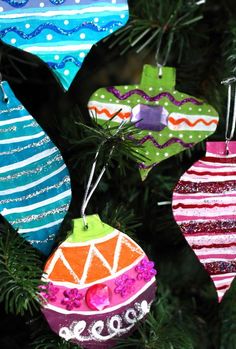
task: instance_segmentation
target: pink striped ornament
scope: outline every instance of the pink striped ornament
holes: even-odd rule
[[[230,141],[228,147],[228,154],[226,154],[226,147],[225,142],[208,142],[206,156],[195,163],[180,179],[174,190],[172,206],[174,217],[189,244],[192,248],[198,258],[210,275],[213,281],[217,291],[219,302],[221,301],[225,293],[229,288],[236,275],[236,141]]]

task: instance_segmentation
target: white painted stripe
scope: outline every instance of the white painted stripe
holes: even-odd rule
[[[192,174],[189,174],[185,173],[181,179],[181,180],[186,181],[190,181],[193,183],[200,183],[217,182],[223,182],[233,180],[235,180],[235,175],[229,176],[224,176],[222,172],[222,176],[212,176],[206,175],[200,176]]]
[[[28,136],[16,137],[17,138],[3,139],[1,140],[0,138],[0,144],[7,144],[23,142],[23,141],[30,140],[42,137],[43,136],[45,136],[45,134],[42,130],[42,132],[32,135]]]
[[[216,286],[217,287],[225,285],[228,285],[229,286],[232,282],[233,281],[235,276],[233,276],[233,277],[221,280],[214,280],[213,278],[214,283]]]
[[[19,18],[38,17],[46,17],[67,16],[71,16],[89,13],[108,12],[117,12],[128,11],[128,7],[127,5],[123,5],[118,7],[116,3],[116,6],[100,6],[102,7],[96,6],[91,7],[75,10],[64,10],[37,12],[31,12],[15,13],[11,13],[12,11],[6,14],[2,14],[0,15],[0,19],[8,19],[12,18],[14,19]]]
[[[205,156],[209,157],[224,158],[224,159],[228,158],[232,158],[236,157],[236,154],[228,154],[227,156],[224,154],[217,154],[209,152],[208,153],[207,151]]]
[[[92,244],[97,244],[102,243],[115,237],[119,234],[119,231],[115,229],[110,233],[109,233],[103,237],[91,240],[85,242],[81,242],[75,243],[66,241],[61,244],[61,247],[75,247],[90,246]]]
[[[211,278],[221,277],[222,279],[222,277],[226,278],[233,277],[236,275],[236,273],[226,273],[224,274],[220,274],[212,275]]]
[[[63,218],[56,221],[52,222],[51,222],[45,225],[39,226],[34,228],[26,229],[19,229],[17,232],[20,234],[30,233],[38,231],[45,229],[50,228],[61,223],[63,220]]]
[[[175,131],[184,131],[188,130],[195,131],[212,131],[216,129],[217,125],[215,122],[214,122],[209,125],[205,125],[203,122],[199,122],[195,125],[194,126],[190,126],[185,122],[184,121],[179,124],[176,125],[172,123],[169,119],[171,117],[175,120],[177,121],[184,118],[185,119],[194,124],[197,120],[202,119],[206,122],[209,122],[214,121],[218,122],[219,118],[214,116],[204,115],[193,115],[177,113],[171,113],[168,118],[168,128]]]
[[[18,123],[26,121],[33,120],[32,116],[31,115],[27,115],[27,116],[20,117],[6,120],[2,121],[0,121],[0,126],[4,126],[6,125]]]
[[[213,166],[217,168],[217,167],[221,167],[221,168],[226,166],[229,167],[235,167],[236,164],[234,163],[220,163],[214,162],[214,163],[209,161],[203,160],[198,160],[199,163],[203,163],[205,165]],[[218,172],[218,169],[217,170]]]
[[[9,209],[5,208],[3,209],[1,213],[4,217],[10,214],[20,213],[25,212],[29,212],[29,211],[37,209],[41,207],[49,205],[65,198],[71,195],[71,190],[67,190],[67,191],[61,193],[53,197],[43,201],[30,205],[22,207],[17,207]]]
[[[0,196],[3,196],[12,194],[17,192],[21,192],[34,187],[57,175],[59,173],[63,171],[66,167],[66,166],[64,163],[60,168],[46,176],[41,178],[38,180],[30,183],[26,185],[20,186],[10,189],[8,189],[0,191]]]
[[[124,302],[118,305],[108,308],[105,309],[101,311],[96,311],[96,315],[105,314],[114,311],[123,307],[131,303],[143,293],[151,286],[155,283],[155,277],[153,277],[152,280],[145,284],[145,286],[139,290],[136,294]],[[53,310],[56,312],[63,314],[81,314],[85,316],[88,315],[94,315],[94,311],[73,311],[75,310],[70,311],[60,308],[56,306],[50,305],[52,304],[48,304],[43,307],[45,308]]]
[[[225,255],[225,258],[228,255],[235,255],[236,258],[236,247],[216,248],[211,248],[205,247],[207,248],[195,249],[194,248],[194,252],[198,255],[214,255],[215,253],[216,257],[220,254],[221,255]]]
[[[206,235],[194,236],[194,234],[190,235],[192,236],[187,236],[186,239],[190,245],[198,245],[200,246],[205,245],[209,246],[213,244],[226,244],[235,243],[236,234],[230,234],[232,233],[226,234],[216,235],[205,232]]]
[[[221,167],[216,169],[217,168],[212,167],[208,168],[208,167],[197,166],[193,166],[188,170],[198,172],[200,173],[203,172],[209,172],[214,174],[216,171],[219,172],[225,173],[226,172],[234,172],[235,170],[234,168],[225,166],[225,164],[224,163]]]
[[[128,266],[120,270],[114,274],[104,278],[100,279],[99,280],[100,283],[109,281],[110,280],[114,279],[114,277],[118,277],[124,273],[128,272],[130,270],[140,263],[141,261],[145,256],[145,254],[144,254],[139,257],[131,264]],[[71,282],[67,282],[55,281],[51,279],[47,276],[45,276],[44,279],[44,281],[49,282],[53,282],[55,285],[62,286],[70,288],[74,288],[76,285],[76,288],[81,289],[97,284],[97,281],[80,285]],[[49,270],[53,270],[55,264],[54,257],[53,260],[53,264],[52,261],[48,268],[45,272],[46,274],[50,275],[51,271]]]
[[[179,208],[174,210],[175,217],[176,216],[180,216],[178,215],[189,217],[196,218],[203,217],[215,217],[217,216],[219,220],[222,216],[230,215],[231,216],[235,214],[236,216],[236,203],[235,206],[226,207],[222,207],[202,208],[196,208],[198,207],[192,208]]]
[[[13,164],[1,167],[0,168],[0,173],[4,173],[7,172],[24,167],[45,158],[50,156],[58,151],[56,147],[53,147],[53,148],[46,150],[33,156],[26,159]]]
[[[92,46],[92,44],[83,44],[79,45],[72,45],[54,46],[20,46],[19,48],[23,49],[25,51],[32,53],[37,52],[35,53],[46,52],[71,52],[85,50],[90,50]]]
[[[236,194],[235,192],[235,197],[231,196],[229,197],[224,194],[220,194],[222,195],[218,197],[200,198],[196,198],[188,199],[186,194],[186,199],[182,199],[180,200],[174,197],[173,198],[173,206],[175,206],[179,204],[185,205],[192,204],[200,205],[205,204],[213,205],[218,203],[219,204],[236,204]],[[207,192],[206,195],[207,197]]]

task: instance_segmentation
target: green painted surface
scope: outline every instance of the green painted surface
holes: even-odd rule
[[[151,97],[153,97],[164,92],[168,92],[178,101],[188,98],[193,98],[203,104],[198,105],[188,102],[178,107],[170,101],[168,97],[164,97],[157,101],[148,101],[138,94],[134,94],[127,98],[120,100],[112,93],[107,90],[107,88],[102,88],[98,90],[91,96],[90,100],[104,104],[105,108],[109,109],[109,104],[117,105],[117,111],[122,108],[121,104],[132,108],[139,104],[154,106],[162,106],[166,108],[169,115],[172,113],[179,113],[189,115],[208,116],[218,118],[218,113],[212,106],[194,97],[175,90],[175,68],[163,67],[163,74],[162,78],[158,78],[158,68],[145,64],[140,85],[116,86],[114,87],[123,95],[131,90],[138,89],[142,90]],[[174,130],[167,127],[160,131],[154,131],[142,130],[137,134],[136,139],[139,140],[148,135],[153,136],[155,140],[159,145],[163,145],[172,138],[177,138],[187,144],[192,143],[194,145],[202,141],[215,132],[216,126],[214,130]],[[145,155],[147,159],[143,162],[147,166],[151,166],[155,163],[159,163],[164,160],[186,149],[182,144],[175,143],[161,149],[155,147],[151,141],[146,141],[142,147],[137,147],[137,152]],[[142,178],[145,179],[151,168],[150,169],[140,170]],[[96,115],[97,120],[101,125],[108,120],[101,119]],[[119,124],[112,121],[111,126]]]
[[[71,235],[67,238],[66,242],[75,243],[82,242],[86,242],[95,239],[101,238],[113,232],[114,230],[115,229],[106,224],[101,221],[98,215],[90,215],[92,216],[87,216],[86,219],[88,225],[88,229],[84,229],[84,224],[82,218],[74,219],[73,222],[73,229]]]

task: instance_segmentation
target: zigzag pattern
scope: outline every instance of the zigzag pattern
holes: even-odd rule
[[[169,116],[168,121],[175,125],[178,125],[182,123],[186,123],[188,126],[193,127],[200,123],[202,123],[207,126],[210,126],[212,124],[218,124],[218,121],[214,119],[208,122],[201,118],[197,120],[194,122],[192,122],[186,118],[182,118],[177,120],[176,121],[173,117]]]
[[[69,36],[73,34],[78,32],[83,29],[87,29],[92,30],[96,32],[106,31],[111,29],[115,27],[116,26],[120,26],[123,24],[120,22],[116,21],[112,21],[103,26],[99,26],[96,24],[92,22],[85,22],[80,25],[72,29],[66,30],[52,23],[48,22],[39,25],[35,30],[30,33],[29,34],[25,33],[16,26],[12,26],[4,29],[0,31],[0,38],[2,38],[8,34],[9,32],[13,32],[17,34],[22,38],[28,40],[29,40],[37,36],[44,30],[50,30],[54,32],[65,36]]]
[[[111,114],[109,110],[104,108],[100,110],[95,106],[91,106],[93,107],[88,107],[89,110],[93,110],[98,114],[106,114],[108,118],[113,118],[111,117],[117,116],[121,118],[122,119],[126,119],[130,117],[131,113],[129,112],[126,113],[118,112],[119,111],[112,113]]]

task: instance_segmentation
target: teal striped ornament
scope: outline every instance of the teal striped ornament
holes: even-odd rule
[[[23,237],[35,247],[46,255],[50,253],[61,224],[68,210],[71,199],[71,190],[69,173],[60,153],[48,136],[24,107],[16,98],[8,83],[4,81],[1,85],[5,92],[8,98],[8,102],[0,99],[0,213],[18,232]]]

